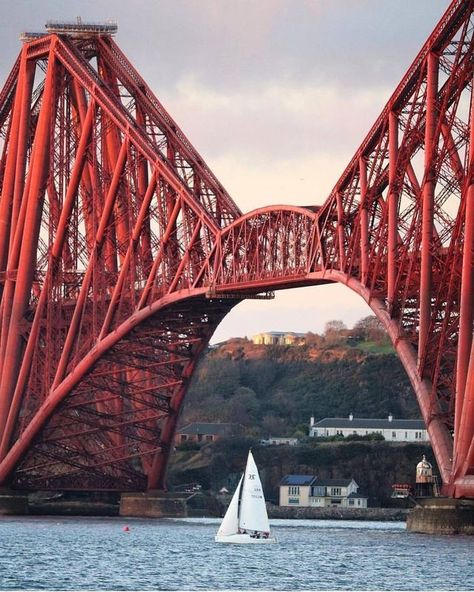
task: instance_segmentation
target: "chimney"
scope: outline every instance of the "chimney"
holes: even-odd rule
[[[310,419],[310,428],[314,426],[315,420],[314,421],[314,416],[311,416]]]
[[[353,420],[353,416],[352,412],[349,416],[349,420],[352,421]]]
[[[392,414],[390,413],[388,416],[388,421],[391,422],[392,422],[393,418]]]

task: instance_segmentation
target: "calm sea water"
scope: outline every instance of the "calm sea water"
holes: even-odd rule
[[[278,520],[270,521],[279,542],[275,545],[224,545],[213,542],[219,521],[214,519],[199,519],[161,520],[70,518],[21,518],[0,518],[0,589],[101,590],[426,590],[474,590],[474,537],[418,535],[406,532],[404,523],[338,521]],[[130,532],[123,530],[127,524]]]

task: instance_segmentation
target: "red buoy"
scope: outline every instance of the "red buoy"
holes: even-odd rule
[[[130,530],[128,526],[127,525],[123,527],[123,531],[125,532],[129,532]]]

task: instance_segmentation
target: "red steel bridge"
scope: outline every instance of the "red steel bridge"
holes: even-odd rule
[[[317,207],[269,206],[243,214],[113,40],[114,25],[48,23],[45,33],[24,33],[22,49],[0,95],[0,485],[21,489],[147,490],[163,488],[176,423],[195,365],[220,321],[241,299],[263,297],[272,290],[339,282],[361,295],[384,325],[413,385],[438,463],[446,496],[474,498],[474,269],[473,0],[454,0],[414,61],[323,205]]]

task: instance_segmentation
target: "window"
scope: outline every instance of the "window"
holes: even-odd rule
[[[405,432],[405,437],[406,441],[408,438],[408,434],[409,433]]]
[[[349,505],[352,506],[354,505],[354,499],[349,499]]]
[[[333,487],[332,490],[332,495],[341,495],[341,488],[339,487]]]
[[[182,442],[187,441],[188,437],[186,434],[181,434],[181,440]]]
[[[300,490],[299,486],[290,486],[288,489],[289,496],[290,495],[299,495],[300,491]]]
[[[394,431],[392,431],[392,438],[395,439],[396,439],[396,432]]]
[[[213,436],[211,435],[206,435],[206,441],[213,441]]]
[[[299,499],[297,498],[289,498],[288,501],[289,504],[292,505],[299,505]]]

